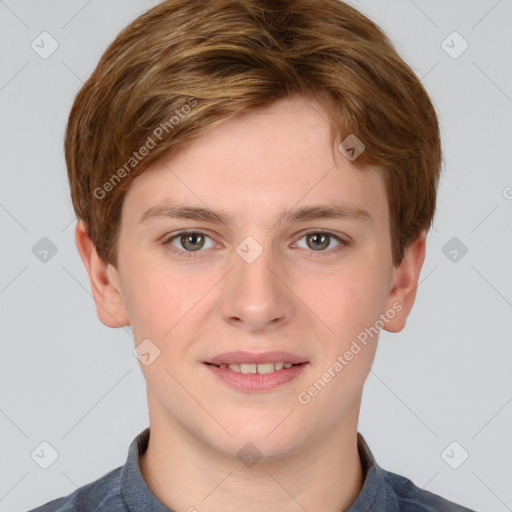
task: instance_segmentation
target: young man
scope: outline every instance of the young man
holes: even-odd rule
[[[376,25],[340,0],[166,0],[142,15],[118,35],[78,94],[70,115],[65,146],[73,202],[77,216],[76,243],[89,275],[99,319],[110,328],[130,325],[147,386],[150,426],[130,444],[127,463],[69,495],[39,507],[37,511],[296,511],[460,511],[469,510],[416,487],[410,480],[379,468],[357,428],[363,386],[374,358],[379,330],[400,332],[413,305],[425,251],[425,238],[433,217],[441,159],[437,117],[424,88]]]

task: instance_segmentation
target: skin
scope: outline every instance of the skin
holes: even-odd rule
[[[148,450],[140,459],[141,472],[151,491],[168,507],[177,511],[259,510],[274,511],[318,510],[335,512],[346,509],[357,498],[364,480],[356,443],[357,425],[363,387],[373,361],[378,337],[374,337],[308,404],[301,404],[296,396],[311,386],[348,349],[358,334],[399,303],[402,309],[384,324],[386,331],[400,332],[412,307],[425,252],[425,232],[407,248],[401,265],[393,267],[387,198],[380,168],[359,168],[332,147],[326,110],[312,99],[297,97],[278,101],[259,113],[238,115],[155,164],[132,182],[123,203],[117,268],[100,260],[81,221],[76,228],[76,243],[88,272],[99,318],[108,327],[131,325],[136,345],[149,337],[161,353],[149,366],[141,365],[147,387],[151,434]],[[302,356],[309,363],[297,379],[266,392],[241,392],[228,386],[202,364],[209,358],[234,349],[258,353],[277,349]],[[371,220],[348,218],[277,222],[282,210],[339,201],[368,211]],[[154,205],[179,203],[224,212],[232,217],[229,224],[161,217],[140,224],[141,215]],[[264,252],[249,264],[235,250],[248,235],[256,240]],[[262,459],[249,469],[235,455],[249,441],[262,453]],[[172,243],[167,239],[183,230],[198,230],[208,236],[184,246],[177,237]],[[350,244],[342,244],[333,237],[323,243],[314,230],[327,230]]]

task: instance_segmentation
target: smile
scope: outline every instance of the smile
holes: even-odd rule
[[[227,368],[237,373],[248,374],[266,374],[281,370],[290,368],[295,365],[289,362],[270,362],[266,363],[262,363],[258,364],[252,363],[230,364],[226,364],[214,365],[220,368]]]

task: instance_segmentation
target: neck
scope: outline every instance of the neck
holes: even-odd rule
[[[356,499],[365,480],[357,448],[357,416],[348,422],[350,427],[335,428],[307,444],[296,449],[294,453],[281,457],[263,458],[249,468],[235,457],[214,449],[175,425],[170,429],[168,420],[152,417],[148,450],[138,459],[142,475],[151,492],[165,505],[173,511],[208,512],[237,509],[249,512],[262,510],[262,505],[267,512],[278,512],[297,511],[299,507],[306,510],[322,510],[326,512],[340,512],[347,509]]]

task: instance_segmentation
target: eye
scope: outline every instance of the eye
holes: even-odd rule
[[[201,252],[202,249],[208,249],[213,248],[215,244],[211,237],[201,231],[181,231],[164,239],[163,244],[179,255],[192,256],[197,252]],[[326,253],[336,252],[345,246],[349,246],[350,242],[330,232],[317,230],[305,233],[296,244],[296,246],[317,252]],[[299,242],[305,239],[306,246],[299,245]],[[332,246],[334,241],[337,245]]]
[[[339,246],[344,246],[349,245],[348,241],[347,241],[336,235],[332,233],[323,231],[311,231],[305,234],[300,240],[305,239],[307,246],[302,248],[311,249],[316,252],[331,252],[326,250],[334,240],[338,244],[334,247],[342,248]]]
[[[189,253],[197,252],[204,248],[208,249],[214,246],[213,241],[208,235],[200,231],[184,231],[171,236],[164,240],[164,245],[172,246],[173,251]],[[211,242],[210,246],[204,247],[207,239]]]

